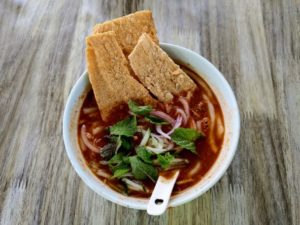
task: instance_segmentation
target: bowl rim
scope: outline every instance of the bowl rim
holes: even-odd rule
[[[114,191],[106,185],[105,185],[100,181],[103,185],[98,185],[100,184],[90,179],[90,175],[91,171],[85,170],[83,165],[81,165],[76,155],[76,151],[73,147],[70,129],[72,116],[76,101],[83,93],[77,93],[80,88],[82,89],[82,85],[86,85],[86,79],[88,80],[87,71],[84,71],[73,87],[68,97],[63,117],[63,138],[66,151],[69,159],[76,172],[84,182],[88,186],[94,191],[106,199],[123,206],[130,208],[146,210],[147,206],[147,199],[141,199],[122,195]],[[197,191],[191,192],[184,197],[184,191],[181,196],[176,196],[170,200],[168,207],[174,207],[190,201],[202,195],[218,182],[223,175],[224,175],[232,161],[237,149],[240,133],[240,118],[238,105],[232,89],[220,71],[211,63],[205,58],[189,49],[177,45],[166,43],[160,43],[160,45],[164,50],[169,49],[189,55],[189,57],[195,58],[200,61],[212,72],[222,84],[226,90],[228,95],[226,98],[230,98],[234,107],[234,131],[232,135],[231,142],[229,149],[223,163],[220,167],[206,183]],[[95,178],[99,181],[101,179]],[[193,189],[192,185],[191,189]]]

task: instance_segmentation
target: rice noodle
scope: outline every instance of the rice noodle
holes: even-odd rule
[[[215,111],[213,105],[209,100],[209,98],[205,95],[203,95],[203,97],[206,101],[207,102],[208,108],[210,119],[209,136],[208,141],[212,150],[214,153],[218,152],[218,149],[213,138],[212,139],[213,133],[213,132],[215,121]]]
[[[87,133],[86,128],[86,126],[84,125],[82,125],[81,130],[81,137],[83,142],[86,146],[87,148],[96,153],[99,153],[100,152],[100,148],[99,148],[95,146],[89,141],[88,136],[89,133]]]
[[[189,171],[188,176],[188,177],[192,177],[198,172],[201,167],[201,164],[199,160],[196,165]]]
[[[151,114],[152,115],[159,117],[165,120],[171,124],[173,125],[175,124],[175,120],[170,116],[164,112],[160,111],[152,111]]]
[[[197,128],[195,121],[192,117],[190,117],[189,122],[189,124],[190,128],[194,129],[198,129]]]
[[[224,127],[222,123],[220,118],[219,117],[216,119],[217,133],[218,138],[219,138],[223,135],[224,131]]]
[[[209,141],[210,146],[213,152],[216,153],[218,152],[218,149],[216,145],[214,140],[212,140],[214,139],[210,137],[208,141]]]
[[[99,113],[98,112],[94,112],[87,115],[91,118],[100,116],[99,115]]]
[[[101,123],[98,121],[94,122],[93,122],[91,126],[93,128],[100,126],[101,126]]]
[[[99,134],[102,130],[103,131],[104,128],[101,126],[99,126],[92,129],[92,134],[95,135]]]
[[[167,113],[170,113],[172,109],[172,106],[168,104],[165,104],[165,108]]]
[[[84,114],[88,114],[96,112],[96,111],[99,109],[95,107],[91,107],[89,108],[83,108],[83,112]]]
[[[191,178],[187,178],[189,179],[186,179],[179,181],[176,182],[177,185],[180,185],[188,183],[193,182],[193,179]]]
[[[102,170],[99,170],[95,173],[98,175],[105,178],[110,178],[111,176],[111,175]]]
[[[79,137],[79,144],[80,148],[82,151],[86,151],[87,149],[86,145],[84,144],[81,137]]]
[[[184,108],[185,113],[187,117],[188,120],[190,116],[190,108],[188,103],[186,99],[181,96],[179,99],[179,100],[183,106]]]
[[[189,73],[189,74],[201,87],[202,89],[203,87],[205,94],[206,92],[211,99],[212,97],[212,92],[208,85],[207,86],[206,82],[200,79],[199,80],[199,76],[193,73]]]
[[[183,124],[186,125],[187,121],[187,116],[184,111],[180,108],[176,108],[176,112],[181,115],[183,120]]]
[[[214,126],[215,118],[215,111],[213,105],[209,100],[209,98],[205,95],[203,95],[204,101],[205,99],[208,106],[208,110],[210,119],[210,130],[213,130]]]
[[[199,132],[203,133],[202,130],[201,125],[201,121],[200,120],[196,122],[196,127]]]
[[[193,93],[192,91],[188,91],[186,95],[187,102],[188,101],[190,101],[191,97],[192,99]]]

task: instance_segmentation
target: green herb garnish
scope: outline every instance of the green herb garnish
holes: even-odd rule
[[[171,154],[168,151],[167,153],[163,155],[159,154],[157,156],[158,161],[160,165],[163,169],[167,169],[171,164],[175,157]]]
[[[121,178],[130,171],[130,170],[129,166],[128,168],[120,168],[114,171],[112,178],[117,178],[117,179]]]
[[[140,106],[136,103],[134,101],[130,100],[128,103],[129,108],[131,112],[137,115],[143,115],[141,116],[149,115],[149,114],[152,110],[152,106],[148,105],[144,106]]]
[[[114,172],[119,169],[130,169],[129,164],[128,156],[126,156],[122,153],[118,153],[114,155],[108,162],[108,164],[111,170]]]
[[[130,100],[128,103],[129,108],[131,112],[137,115],[144,116],[145,120],[153,124],[169,124],[166,121],[158,117],[151,115],[150,114],[152,110],[152,106],[148,105],[143,106],[139,106],[138,104],[133,101]]]
[[[154,183],[158,176],[158,172],[156,168],[151,165],[148,164],[139,159],[138,156],[130,156],[129,159],[132,170],[133,176],[134,174],[135,179],[142,180],[146,179],[147,177],[151,179]]]
[[[152,115],[147,115],[146,117],[145,115],[145,120],[146,120],[153,124],[168,124],[168,122],[163,119],[160,118]]]
[[[113,135],[120,135],[124,136],[131,137],[134,135],[137,130],[137,124],[136,117],[134,116],[132,117],[130,117],[124,120],[120,121],[114,125],[110,127],[110,134]]]
[[[172,140],[178,145],[186,149],[192,151],[190,152],[196,153],[196,147],[194,142],[200,137],[202,136],[202,134],[194,129],[186,128],[178,128],[174,130],[174,131],[171,135]]]
[[[141,159],[146,163],[152,164],[152,162],[151,158],[152,154],[148,151],[146,149],[144,146],[138,146],[136,150],[137,152],[137,156]]]

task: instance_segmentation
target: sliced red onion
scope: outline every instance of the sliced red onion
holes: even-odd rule
[[[90,114],[97,111],[99,109],[96,107],[92,107],[88,108],[83,108],[83,113],[86,114]]]
[[[158,133],[164,137],[168,139],[171,139],[171,137],[166,133],[162,131],[161,125],[156,125],[156,129],[157,133]]]
[[[170,116],[164,112],[160,111],[152,111],[151,114],[155,116],[159,117],[165,120],[171,124],[173,125],[175,124],[175,120]]]
[[[187,120],[190,116],[190,110],[189,105],[186,99],[181,96],[179,99],[179,100],[183,106],[184,108],[185,114],[186,112]]]
[[[169,135],[173,133],[175,129],[176,129],[181,126],[182,122],[182,117],[180,116],[178,116],[176,120],[174,125],[170,131],[166,133],[163,131],[162,130],[161,125],[156,125],[156,130],[159,134],[168,139],[172,139],[171,138]]]
[[[176,120],[176,122],[174,126],[167,134],[168,135],[172,134],[174,131],[176,129],[180,127],[182,123],[182,117],[180,116],[178,116]]]
[[[180,108],[176,108],[176,112],[181,115],[183,120],[183,124],[186,125],[187,121],[187,116],[185,112]]]
[[[86,130],[86,126],[84,125],[82,125],[81,130],[81,137],[83,142],[88,148],[89,149],[94,152],[97,153],[101,152],[100,151],[100,148],[93,145],[89,140],[87,136],[88,136],[88,134]]]

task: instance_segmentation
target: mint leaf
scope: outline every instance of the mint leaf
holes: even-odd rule
[[[122,144],[121,137],[122,136],[118,136],[117,139],[116,144],[116,148],[115,153],[117,153]]]
[[[115,147],[115,149],[114,153],[117,153],[120,148],[125,150],[127,153],[131,148],[132,150],[133,146],[132,137],[120,136],[121,135],[115,136],[117,135],[111,135],[110,137],[110,141],[111,143],[107,144]],[[108,145],[107,147],[109,147]]]
[[[116,178],[118,179],[122,177],[123,175],[127,174],[130,170],[129,166],[128,168],[118,168],[118,169],[114,171],[112,178]]]
[[[151,158],[152,154],[146,150],[147,149],[143,146],[139,146],[139,148],[138,146],[136,150],[137,152],[137,156],[145,162],[151,164],[152,164],[152,162]]]
[[[130,167],[129,168],[129,163],[128,156],[124,156],[122,153],[118,153],[114,155],[108,162],[108,164],[111,170],[114,172],[117,170],[122,169],[129,169]]]
[[[193,129],[187,128],[178,128],[174,130],[174,131],[171,135],[172,140],[178,145],[186,149],[192,151],[190,152],[196,153],[196,147],[194,142],[200,137],[203,135],[197,131]]]
[[[121,139],[121,147],[127,151],[130,151],[128,150],[132,149],[132,143],[133,145],[132,140],[132,138],[130,137],[122,136]]]
[[[134,174],[135,179],[142,180],[149,178],[150,178],[154,183],[158,176],[158,172],[156,168],[151,165],[145,163],[141,161],[138,157],[139,156],[130,156],[129,159],[132,170],[133,176]]]
[[[120,135],[130,137],[134,135],[134,134],[137,130],[137,124],[136,117],[134,116],[132,117],[130,117],[124,120],[120,121],[114,125],[110,127],[110,134],[113,135]]]
[[[109,166],[114,166],[121,163],[123,160],[124,155],[122,153],[118,153],[114,155],[108,162]]]
[[[145,115],[145,120],[146,120],[153,124],[168,124],[168,122],[158,117],[151,115],[147,115],[146,117]]]
[[[122,161],[126,164],[130,164],[129,157],[127,156],[123,156],[122,159]]]
[[[152,107],[149,105],[144,106],[140,106],[136,103],[135,102],[130,100],[128,103],[128,104],[130,111],[137,115],[141,115],[143,116],[147,115],[152,111]]]
[[[179,128],[175,129],[171,136],[178,137],[182,139],[184,139],[190,141],[196,141],[200,136],[201,138],[202,134],[196,130],[195,129],[187,128]]]
[[[167,153],[163,155],[159,154],[157,156],[158,161],[163,169],[167,169],[171,164],[175,157],[171,154],[168,151]]]

